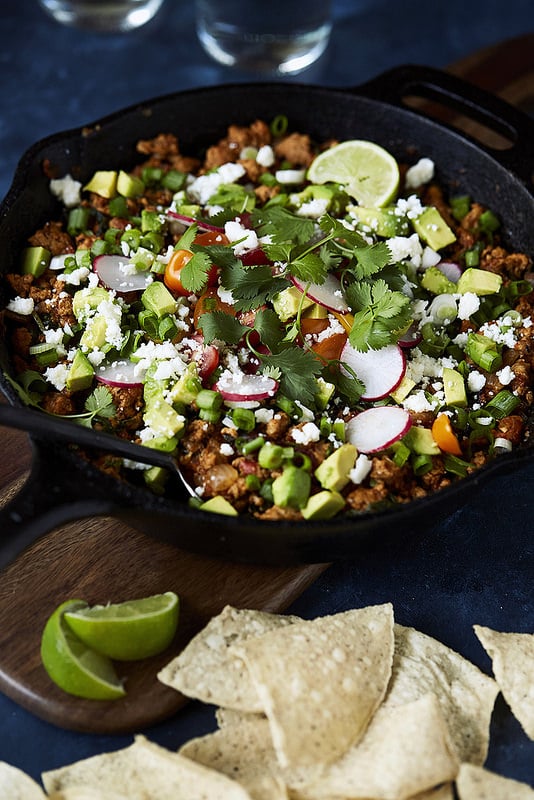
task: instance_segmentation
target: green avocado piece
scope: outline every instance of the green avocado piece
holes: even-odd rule
[[[198,393],[202,387],[198,372],[197,366],[194,362],[190,362],[184,372],[179,379],[170,390],[170,396],[173,402],[189,405],[194,401]]]
[[[94,375],[94,369],[88,359],[81,350],[77,350],[67,375],[66,384],[66,388],[70,391],[74,392],[84,390],[90,387],[92,383]]]
[[[315,520],[328,519],[334,516],[344,507],[345,503],[343,496],[336,491],[323,490],[311,496],[306,504],[301,510],[303,518],[307,520]]]
[[[147,487],[156,494],[163,494],[169,475],[168,471],[162,467],[154,466],[148,469],[143,471],[144,480]]]
[[[184,428],[185,420],[184,416],[178,413],[171,405],[161,398],[157,397],[146,403],[143,419],[146,425],[152,429],[156,436],[168,437],[172,437],[179,433]]]
[[[502,284],[502,276],[485,270],[474,268],[468,268],[463,272],[458,281],[456,291],[461,294],[471,292],[480,296],[497,293],[500,289]]]
[[[96,171],[90,181],[83,187],[85,191],[90,191],[105,198],[112,199],[116,194],[117,182],[118,176],[116,171],[110,171],[102,170],[100,171]]]
[[[445,294],[452,294],[458,291],[457,285],[450,281],[437,267],[433,266],[424,271],[421,281],[421,286],[431,293],[436,295]]]
[[[308,500],[311,486],[311,478],[309,473],[303,469],[290,465],[285,467],[281,475],[276,478],[272,484],[272,492],[274,504],[280,507],[286,507],[301,508],[305,506]]]
[[[456,240],[456,236],[435,207],[428,207],[412,222],[414,229],[421,239],[427,243],[431,248],[437,251],[451,244]]]
[[[119,195],[128,198],[132,198],[141,195],[143,192],[145,187],[143,181],[138,177],[121,170],[118,175],[116,188]]]
[[[275,311],[282,322],[286,321],[297,314],[299,307],[303,310],[315,304],[313,300],[305,296],[294,286],[290,286],[277,294],[273,300],[273,306]]]
[[[236,510],[226,499],[221,496],[215,496],[202,503],[199,507],[200,510],[230,516],[238,516],[238,512]]]
[[[141,297],[142,302],[144,307],[150,311],[154,312],[159,319],[166,314],[173,314],[177,308],[177,302],[163,282],[158,280],[150,284],[144,291]]]
[[[109,295],[106,289],[97,286],[93,288],[86,288],[76,291],[73,297],[73,312],[77,320],[82,321],[90,311],[96,309],[101,302],[109,300]]]
[[[315,476],[323,488],[328,490],[339,491],[346,486],[350,479],[349,477],[350,471],[354,466],[358,452],[356,447],[349,443],[345,443],[329,455],[319,466],[315,471]]]
[[[22,253],[21,273],[28,274],[38,277],[42,275],[49,265],[51,260],[51,252],[46,248],[39,246],[32,246],[24,249]]]
[[[441,452],[432,435],[432,431],[428,428],[413,425],[402,441],[415,453],[419,455],[439,455]]]
[[[405,236],[409,233],[410,227],[408,221],[403,217],[396,214],[394,208],[368,208],[360,206],[355,206],[350,209],[353,216],[357,217],[360,223],[369,228],[379,236],[389,238],[400,235]]]
[[[446,405],[453,405],[463,407],[467,407],[467,398],[464,378],[459,372],[451,368],[443,367],[443,380]]]
[[[94,317],[88,320],[87,325],[80,339],[80,345],[85,349],[89,350],[98,349],[102,349],[106,343],[107,328],[108,324],[106,319],[103,315],[96,314]]]

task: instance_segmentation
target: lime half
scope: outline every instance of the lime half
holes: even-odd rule
[[[67,693],[80,697],[98,700],[112,700],[125,696],[125,691],[116,674],[110,659],[92,650],[79,640],[67,625],[64,616],[67,611],[76,611],[86,607],[86,602],[79,600],[69,600],[59,606],[49,618],[44,629],[41,642],[41,656],[44,667],[52,681]]]
[[[179,610],[179,598],[173,591],[115,604],[89,606],[85,605],[65,612],[65,621],[77,637],[89,647],[110,658],[123,661],[143,659],[163,651],[171,642],[175,634],[178,622]]]
[[[343,185],[348,194],[358,201],[360,205],[368,207],[380,207],[391,203],[397,192],[399,184],[399,169],[395,158],[386,150],[373,142],[362,140],[348,140],[332,147],[318,155],[310,165],[307,176],[312,183],[321,184],[328,182],[335,182]]]

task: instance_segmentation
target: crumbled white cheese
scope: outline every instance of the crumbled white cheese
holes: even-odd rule
[[[267,408],[260,408],[254,411],[256,421],[261,424],[261,423],[265,424],[271,421],[274,417],[274,410]]]
[[[79,267],[70,272],[64,272],[58,275],[58,279],[69,285],[78,286],[88,277],[90,270],[86,267]]]
[[[242,177],[245,173],[244,167],[240,164],[230,162],[220,166],[216,171],[198,177],[191,182],[187,188],[187,193],[189,198],[203,205],[207,204],[210,198],[222,184],[234,183]]]
[[[233,248],[234,255],[240,255],[246,252],[254,249],[258,247],[258,237],[254,230],[245,228],[238,220],[235,220],[226,222],[224,227],[226,236],[231,243],[236,243]]]
[[[52,179],[50,182],[50,189],[53,195],[57,197],[68,209],[79,205],[81,198],[81,194],[82,184],[72,178],[69,173],[62,178],[58,179]]]
[[[481,327],[480,332],[497,344],[505,345],[506,347],[513,348],[516,343],[515,329],[511,325],[510,321],[506,322],[506,318],[499,321],[486,323]]]
[[[296,210],[296,215],[309,218],[318,219],[324,215],[328,207],[329,201],[325,198],[316,198],[303,203]]]
[[[418,235],[415,233],[408,237],[396,236],[387,240],[386,243],[391,253],[392,260],[394,263],[408,260],[416,266],[420,266],[422,262],[423,249],[420,241]]]
[[[235,301],[231,290],[227,290],[222,286],[218,286],[217,290],[217,294],[221,301],[222,302],[228,305],[234,305]]]
[[[55,271],[60,271],[64,269],[65,261],[68,257],[72,257],[72,254],[65,253],[58,255],[52,256],[49,264],[49,268]]]
[[[458,312],[458,318],[462,320],[468,320],[473,314],[477,312],[480,306],[480,299],[478,295],[472,292],[466,292],[466,293],[459,295]]]
[[[269,145],[264,145],[260,147],[256,156],[256,162],[261,166],[268,168],[274,164],[275,160],[275,156],[273,148]]]
[[[432,411],[440,405],[438,398],[431,400],[428,398],[423,390],[418,390],[407,397],[402,404],[405,409],[416,413],[420,413],[426,411]]]
[[[26,316],[32,314],[34,310],[34,300],[31,298],[23,298],[18,296],[11,300],[10,300],[7,306],[7,309],[15,313]]]
[[[476,370],[472,370],[468,375],[467,380],[467,385],[469,390],[474,393],[478,393],[486,384],[486,378],[483,374]]]
[[[357,458],[354,466],[349,473],[349,478],[352,483],[356,484],[360,484],[363,482],[370,472],[372,467],[372,460],[366,454],[359,454]]]
[[[49,367],[46,370],[44,374],[46,380],[52,384],[58,391],[62,391],[65,387],[69,370],[69,365],[61,363],[55,366]]]
[[[405,184],[407,188],[416,188],[421,185],[430,181],[434,175],[434,162],[428,158],[421,158],[418,162],[409,168],[406,173],[405,180]]]
[[[437,378],[442,377],[443,371],[443,366],[440,360],[436,359],[431,356],[424,354],[418,347],[412,348],[412,357],[407,361],[406,378],[411,379],[416,385],[432,378]]]
[[[421,215],[424,209],[418,196],[414,194],[409,196],[408,198],[398,198],[394,211],[395,215],[401,217],[405,216],[409,219],[415,219]]]
[[[441,256],[434,250],[430,247],[426,246],[423,251],[421,263],[421,266],[424,270],[437,265],[441,259]]]
[[[230,456],[234,455],[234,450],[232,446],[228,443],[221,443],[220,448],[220,454],[231,457]]]
[[[320,437],[320,428],[313,422],[306,422],[300,427],[296,427],[291,430],[291,437],[297,443],[305,445],[319,441]]]
[[[500,370],[495,373],[500,382],[504,386],[508,385],[515,379],[515,374],[510,366],[507,365]]]

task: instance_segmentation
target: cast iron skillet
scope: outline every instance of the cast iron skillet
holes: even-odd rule
[[[316,140],[359,138],[375,140],[402,161],[425,156],[434,159],[440,181],[456,193],[465,192],[495,210],[502,218],[507,239],[517,250],[534,254],[534,199],[531,180],[534,163],[534,123],[526,116],[496,98],[442,72],[422,67],[406,66],[392,70],[357,88],[335,89],[280,83],[239,84],[193,90],[166,96],[121,111],[82,129],[56,134],[37,143],[22,157],[11,189],[0,209],[1,272],[15,271],[16,258],[28,235],[58,212],[42,170],[43,159],[48,159],[59,175],[69,173],[85,182],[96,169],[130,168],[140,159],[134,148],[138,139],[152,137],[161,132],[176,132],[183,153],[195,154],[225,134],[228,123],[248,124],[258,117],[269,120],[278,114],[287,114],[291,129],[309,133]],[[534,447],[525,446],[497,459],[481,471],[429,497],[386,510],[322,522],[261,522],[247,517],[229,518],[191,510],[178,486],[175,496],[162,498],[101,473],[70,449],[32,434],[33,464],[26,486],[0,514],[0,566],[5,565],[36,538],[68,521],[95,515],[113,516],[150,535],[202,554],[234,560],[269,564],[326,562],[356,554],[373,539],[385,544],[389,538],[426,531],[466,503],[480,484],[499,474],[520,469],[534,458]],[[470,137],[407,106],[406,97],[417,96],[457,111],[506,138],[512,145],[503,151],[483,146]],[[0,386],[10,404],[21,405],[5,375],[0,375]],[[0,364],[9,375],[11,361],[4,342],[0,341]],[[5,289],[0,289],[0,307],[5,306]]]

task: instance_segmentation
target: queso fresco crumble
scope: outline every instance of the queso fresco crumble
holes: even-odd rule
[[[398,167],[398,190],[387,206],[361,206],[342,183],[311,183],[307,176],[315,157],[337,142],[314,143],[306,133],[288,132],[279,118],[274,125],[258,120],[248,127],[234,126],[199,159],[181,153],[175,135],[163,134],[137,145],[141,163],[131,171],[98,170],[85,185],[45,164],[51,191],[63,204],[63,214],[34,232],[21,256],[20,272],[7,275],[11,298],[2,316],[13,358],[13,383],[26,403],[174,454],[197,491],[199,508],[227,514],[249,513],[261,519],[323,519],[409,501],[437,491],[525,441],[533,398],[532,279],[530,255],[511,252],[502,240],[497,214],[466,195],[446,196],[439,183],[439,167],[427,158]],[[101,468],[160,493],[173,491],[164,471],[126,462],[104,453],[94,460]]]

